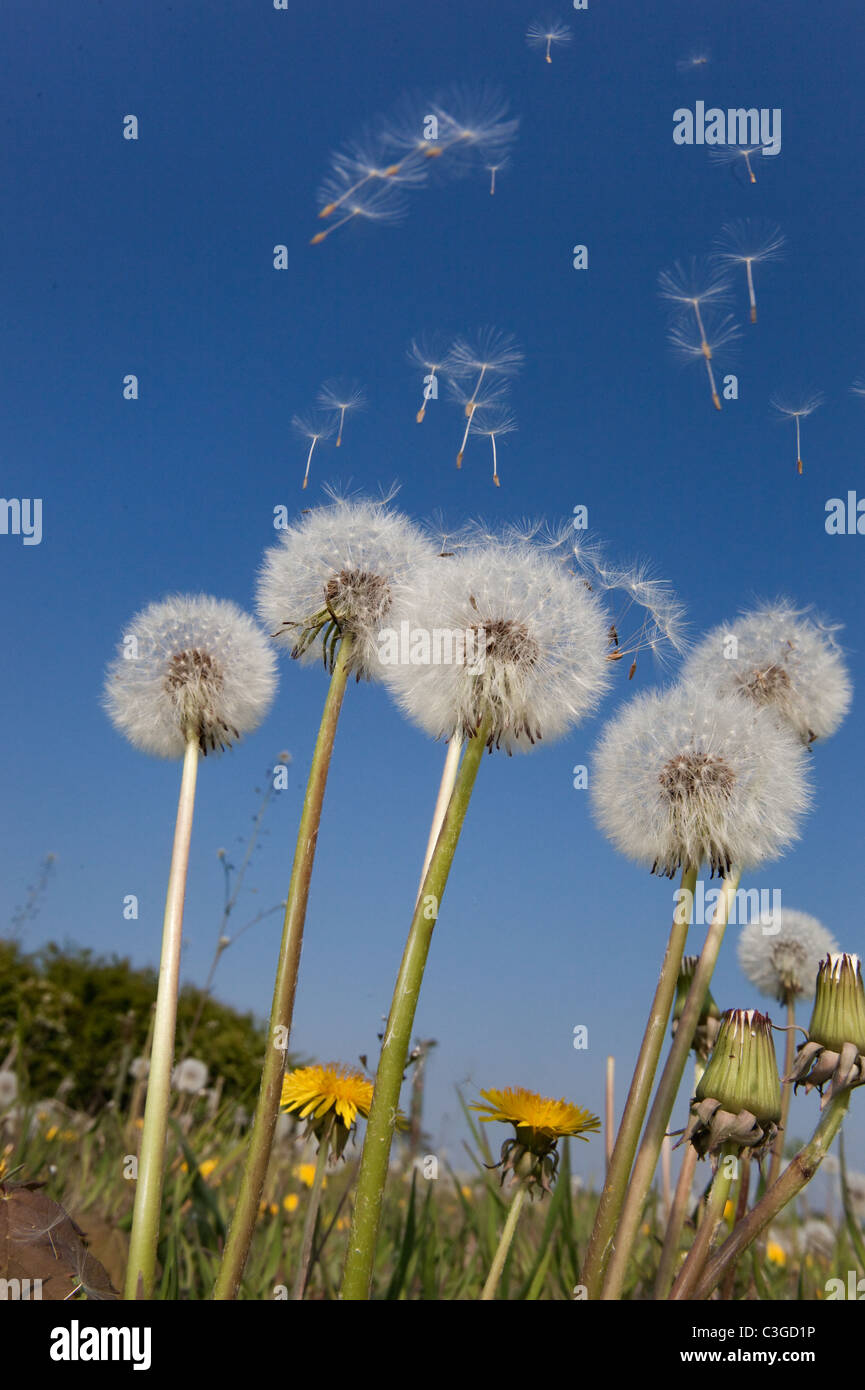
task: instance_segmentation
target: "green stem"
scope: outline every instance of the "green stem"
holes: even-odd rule
[[[698,1156],[695,1147],[690,1143],[685,1147],[673,1202],[669,1215],[653,1293],[654,1300],[661,1301],[666,1299],[673,1281],[673,1271],[680,1244],[681,1234],[691,1194]],[[704,1069],[703,1065],[698,1059],[695,1063],[694,1090],[699,1082]]]
[[[688,932],[697,877],[697,868],[686,868],[683,872],[679,897],[656,990],[596,1215],[581,1278],[588,1299],[597,1298],[600,1291],[617,1221],[620,1214],[670,1015]]]
[[[836,1096],[826,1109],[809,1143],[802,1148],[776,1182],[738,1225],[718,1252],[708,1263],[693,1295],[695,1300],[707,1299],[721,1280],[729,1263],[738,1259],[743,1252],[812,1178],[829,1149],[846,1115],[850,1099],[849,1088]]]
[[[485,720],[478,732],[468,741],[445,817],[414,912],[395,987],[379,1061],[358,1178],[341,1294],[343,1300],[362,1301],[370,1297],[379,1221],[400,1092],[421,984],[430,942],[488,734],[489,723]]]
[[[669,1295],[671,1301],[690,1299],[694,1287],[705,1265],[716,1230],[722,1219],[730,1189],[732,1179],[741,1161],[738,1156],[738,1147],[734,1142],[723,1146],[707,1204],[706,1211],[688,1255]],[[730,1165],[729,1158],[736,1160]]]
[[[782,1107],[778,1131],[773,1148],[767,1183],[767,1187],[771,1187],[779,1176],[787,1127],[793,1083],[787,1081],[782,1088]],[[795,995],[790,995],[787,1000],[787,1026],[784,1070],[781,1077],[787,1078],[790,1074],[794,1065],[796,1039],[795,1026]]]
[[[215,1300],[229,1300],[237,1297],[257,1219],[279,1110],[303,938],[304,924],[322,809],[333,746],[350,667],[353,635],[345,632],[340,641],[312,759],[296,845],[275,982],[267,1046],[261,1084],[238,1201],[213,1294]]]
[[[333,1112],[321,1135],[315,1171],[308,1202],[303,1231],[300,1261],[291,1299],[299,1302],[303,1299],[308,1276],[315,1227],[321,1199],[323,1184],[330,1146],[330,1140],[334,1124]]]
[[[605,1300],[620,1299],[629,1257],[639,1226],[645,1201],[653,1179],[662,1142],[665,1135],[722,942],[732,902],[739,884],[740,870],[733,870],[723,882],[720,899],[715,911],[654,1099],[627,1192],[601,1296]]]
[[[511,1201],[505,1225],[480,1297],[480,1301],[490,1301],[494,1299],[516,1228],[521,1209],[526,1195],[527,1188],[525,1183],[521,1182]]]
[[[126,1300],[149,1299],[153,1296],[157,1247],[159,1236],[165,1146],[174,1054],[183,915],[199,758],[198,737],[186,741],[164,916],[162,946],[147,1094],[138,1165],[138,1171],[125,1288]]]

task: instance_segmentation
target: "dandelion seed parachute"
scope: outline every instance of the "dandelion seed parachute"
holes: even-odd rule
[[[749,296],[751,323],[757,323],[757,311],[753,275],[753,265],[779,259],[782,254],[786,239],[778,227],[771,224],[754,223],[744,220],[725,225],[718,240],[717,260],[730,267],[744,264]]]
[[[322,219],[331,217],[353,197],[371,189],[418,188],[426,181],[428,172],[420,156],[408,155],[396,163],[389,159],[381,130],[368,134],[365,140],[351,143],[333,156],[331,173],[322,185],[318,199],[322,205],[318,215]]]
[[[805,743],[830,736],[837,729],[850,707],[852,689],[847,667],[835,637],[837,630],[806,609],[797,609],[788,599],[778,599],[711,631],[692,652],[684,669],[685,678],[708,682],[721,693],[740,693],[759,705],[766,705],[778,720],[790,728]],[[732,647],[736,656],[727,656]]]
[[[721,404],[714,373],[713,360],[715,353],[728,351],[740,336],[740,331],[730,315],[715,320],[708,318],[700,321],[698,337],[691,325],[685,322],[676,323],[670,329],[668,338],[678,358],[686,364],[702,360],[705,365],[713,405],[720,412]]]
[[[431,338],[417,338],[412,340],[408,353],[409,360],[424,372],[424,388],[421,406],[416,415],[416,423],[422,423],[429,400],[437,398],[439,373],[445,369],[450,349],[439,335]]]
[[[335,413],[338,417],[336,447],[341,447],[343,429],[346,412],[364,408],[368,402],[365,393],[356,383],[349,384],[332,381],[324,383],[318,394],[317,401],[321,408]]]
[[[516,431],[517,427],[515,419],[504,411],[495,412],[476,410],[470,419],[469,426],[470,432],[490,438],[492,451],[493,469],[492,479],[495,486],[500,486],[500,480],[498,475],[496,439],[506,434]]]
[[[744,974],[762,993],[784,1003],[794,998],[813,994],[820,960],[827,954],[839,950],[835,939],[819,920],[803,912],[782,908],[765,920],[752,921],[742,930],[738,946],[738,959]]]
[[[530,48],[543,50],[547,64],[552,63],[551,49],[554,44],[568,44],[573,37],[571,27],[555,21],[535,22],[530,25],[526,33],[526,42]]]
[[[403,219],[407,210],[407,202],[395,187],[389,184],[381,184],[361,188],[347,195],[340,206],[337,220],[330,222],[325,229],[315,234],[310,240],[311,245],[321,244],[336,231],[356,219],[384,223],[395,223]]]
[[[780,417],[795,419],[796,431],[797,470],[800,476],[803,472],[803,462],[801,454],[801,432],[800,423],[802,418],[806,418],[823,404],[824,398],[822,393],[818,392],[798,401],[795,405],[777,396],[773,396],[770,400],[770,404]]]
[[[436,555],[432,542],[408,519],[388,506],[387,501],[335,498],[331,504],[316,508],[280,533],[280,543],[266,552],[258,580],[257,597],[258,613],[279,646],[289,649],[292,656],[308,664],[331,654],[340,635],[348,630],[354,635],[350,667],[360,679],[381,677],[377,639],[384,622],[389,623],[394,587],[412,568]],[[322,635],[322,649],[315,641]]]
[[[116,728],[142,751],[163,758],[182,758],[189,737],[197,738],[202,753],[220,752],[259,725],[271,706],[276,686],[274,654],[260,628],[233,603],[205,596],[176,595],[145,608],[131,621],[107,674],[103,704]]]
[[[430,105],[430,112],[438,122],[438,135],[426,143],[425,156],[438,160],[447,155],[443,165],[447,173],[458,175],[503,159],[509,152],[519,127],[519,119],[509,117],[508,104],[497,89],[489,86],[478,90],[455,86],[442,94]]]
[[[482,387],[478,385],[473,389],[457,380],[448,379],[448,390],[450,397],[462,405],[466,421],[462,438],[456,458],[456,467],[461,468],[475,412],[489,411],[499,406],[507,395],[507,384],[503,382],[495,382],[490,377]]]
[[[608,620],[599,602],[549,554],[521,542],[505,540],[468,546],[446,561],[438,557],[405,576],[396,588],[391,625],[407,620],[411,632],[450,634],[464,643],[463,659],[413,664],[392,663],[382,668],[386,685],[405,715],[434,737],[448,739],[455,733],[470,739],[488,716],[492,722],[488,745],[527,752],[538,741],[559,738],[597,706],[612,677],[606,656]]]
[[[711,53],[705,49],[699,49],[677,61],[676,67],[679,72],[689,74],[703,73],[704,68],[711,62]]]
[[[660,296],[671,305],[676,314],[693,312],[700,339],[702,351],[707,360],[711,360],[712,353],[704,327],[701,307],[712,306],[717,308],[729,301],[731,294],[731,283],[728,271],[704,259],[693,257],[687,262],[677,262],[670,268],[659,273],[658,279]]]
[[[302,489],[307,489],[310,469],[314,451],[318,442],[331,437],[334,432],[335,426],[334,421],[306,416],[295,415],[292,420],[292,427],[300,435],[310,441],[302,483]]]
[[[744,165],[750,183],[755,185],[757,181],[752,162],[763,155],[763,145],[743,146],[727,144],[709,148],[709,154],[711,159],[716,162],[731,165],[735,170],[741,161]]]
[[[753,866],[778,856],[798,835],[799,822],[809,802],[805,749],[767,712],[738,695],[723,695],[691,681],[665,692],[639,695],[606,726],[594,756],[591,803],[599,825],[619,851],[656,872],[672,878],[680,869],[707,863],[712,875]]]

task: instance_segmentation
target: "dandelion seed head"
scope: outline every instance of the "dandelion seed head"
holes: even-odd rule
[[[107,672],[103,704],[116,728],[140,750],[165,759],[182,757],[189,738],[197,738],[202,753],[220,752],[257,727],[271,706],[276,684],[274,655],[264,635],[250,617],[232,603],[205,596],[176,595],[149,606],[133,619]]]
[[[681,869],[706,863],[712,873],[727,874],[732,866],[750,867],[777,856],[798,834],[798,825],[809,799],[804,750],[767,712],[736,695],[721,695],[693,681],[659,693],[644,693],[629,703],[606,727],[594,755],[594,770],[590,781],[595,818],[619,851],[669,878]]]
[[[837,951],[837,942],[819,920],[803,912],[782,908],[765,917],[750,923],[742,930],[738,945],[738,959],[744,974],[762,993],[785,1003],[792,999],[813,994],[820,961],[826,954]]]
[[[193,1057],[189,1057],[182,1060],[175,1068],[172,1074],[172,1084],[176,1090],[186,1094],[198,1094],[206,1088],[208,1077],[208,1066],[202,1061]]]
[[[386,664],[382,669],[389,689],[406,715],[435,737],[473,736],[486,718],[491,721],[489,745],[527,752],[538,741],[558,738],[595,708],[611,680],[606,656],[608,619],[598,601],[548,552],[509,538],[472,545],[446,561],[438,559],[418,569],[397,588],[392,617],[393,626],[404,620],[412,631],[472,634],[471,641],[479,643],[483,632],[483,659],[421,664]]]
[[[781,599],[765,604],[728,625],[715,628],[694,649],[685,668],[684,676],[712,684],[719,692],[744,693],[755,705],[764,706],[806,744],[833,734],[844,718],[852,698],[852,687],[845,662],[834,635],[837,630],[805,609],[797,610],[789,600]]]
[[[353,644],[350,667],[360,679],[380,676],[377,636],[390,611],[395,583],[407,572],[436,554],[432,541],[408,519],[388,506],[388,500],[347,499],[335,495],[332,504],[314,508],[280,533],[280,542],[265,554],[257,589],[258,613],[279,646],[288,648],[295,657],[308,664],[321,659],[321,647],[315,640],[301,645],[302,634],[335,619],[341,632],[352,632]]]

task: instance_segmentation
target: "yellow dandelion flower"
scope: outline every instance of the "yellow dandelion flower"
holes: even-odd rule
[[[290,1193],[285,1196],[283,1200],[283,1206],[287,1213],[291,1213],[295,1212],[299,1205],[299,1196],[295,1193]]]
[[[732,1201],[728,1199],[725,1204],[722,1219],[726,1222],[732,1221],[735,1211],[735,1205]]]
[[[497,1121],[514,1124],[520,1140],[531,1147],[530,1138],[536,1136],[553,1142],[559,1138],[569,1136],[586,1139],[588,1134],[600,1130],[600,1119],[589,1112],[565,1101],[546,1098],[521,1088],[508,1088],[504,1090],[483,1090],[479,1093],[485,1098],[485,1104],[475,1103],[469,1108],[490,1113],[481,1114],[482,1122]]]
[[[52,1126],[45,1131],[44,1138],[49,1142],[55,1139],[58,1133],[58,1126]]]
[[[199,1164],[199,1173],[206,1181],[219,1165],[219,1161],[216,1157],[211,1157]]]
[[[350,1224],[349,1219],[341,1217],[337,1219],[336,1228],[339,1232],[348,1229]]]
[[[522,1088],[508,1088],[504,1090],[481,1090],[484,1103],[474,1103],[471,1108],[481,1112],[482,1122],[495,1121],[513,1124],[516,1136],[502,1145],[500,1164],[503,1183],[508,1172],[512,1173],[512,1184],[522,1180],[531,1187],[539,1183],[543,1192],[552,1192],[551,1184],[556,1175],[559,1157],[556,1145],[560,1138],[571,1136],[587,1139],[588,1133],[600,1129],[600,1119],[589,1112],[565,1101],[546,1098]]]
[[[312,1188],[315,1176],[316,1166],[311,1163],[306,1163],[298,1166],[295,1170],[295,1174],[305,1187]],[[322,1179],[322,1187],[327,1187],[327,1177]]]
[[[782,1246],[775,1241],[770,1240],[767,1245],[767,1258],[773,1263],[782,1266],[786,1265],[787,1257],[786,1252]]]
[[[281,1101],[282,1109],[297,1112],[300,1119],[321,1120],[333,1109],[337,1120],[346,1130],[351,1128],[359,1115],[367,1118],[372,1100],[373,1085],[363,1074],[342,1065],[333,1063],[323,1066],[317,1065],[295,1069],[284,1077]]]
[[[466,1185],[461,1185],[461,1192],[463,1196],[466,1200],[471,1200],[473,1194],[470,1186]]]

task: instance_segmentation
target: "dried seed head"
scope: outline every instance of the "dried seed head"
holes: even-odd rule
[[[743,928],[738,945],[739,963],[745,975],[760,991],[786,1004],[799,996],[813,994],[819,963],[824,954],[837,950],[837,944],[827,929],[815,918],[804,913],[781,908],[764,918],[751,922]]]
[[[265,637],[250,618],[231,603],[204,596],[176,596],[150,606],[135,617],[118,648],[119,654],[109,669],[104,702],[111,719],[136,747],[160,757],[181,757],[189,738],[196,739],[203,754],[224,751],[243,734],[255,729],[270,707],[275,689],[275,659]]]
[[[772,711],[778,719],[791,727],[805,744],[834,733],[849,708],[852,691],[847,669],[834,635],[836,629],[803,610],[798,610],[786,599],[765,605],[727,625],[715,629],[693,650],[684,670],[686,678],[708,681],[720,691],[736,690]]]
[[[602,828],[620,850],[658,873],[671,877],[683,868],[707,864],[711,874],[728,874],[733,865],[747,868],[777,855],[798,834],[798,821],[808,802],[804,751],[768,712],[737,695],[717,693],[703,685],[688,682],[666,692],[645,694],[632,701],[606,727],[595,754],[594,773],[590,780],[593,809]]]

